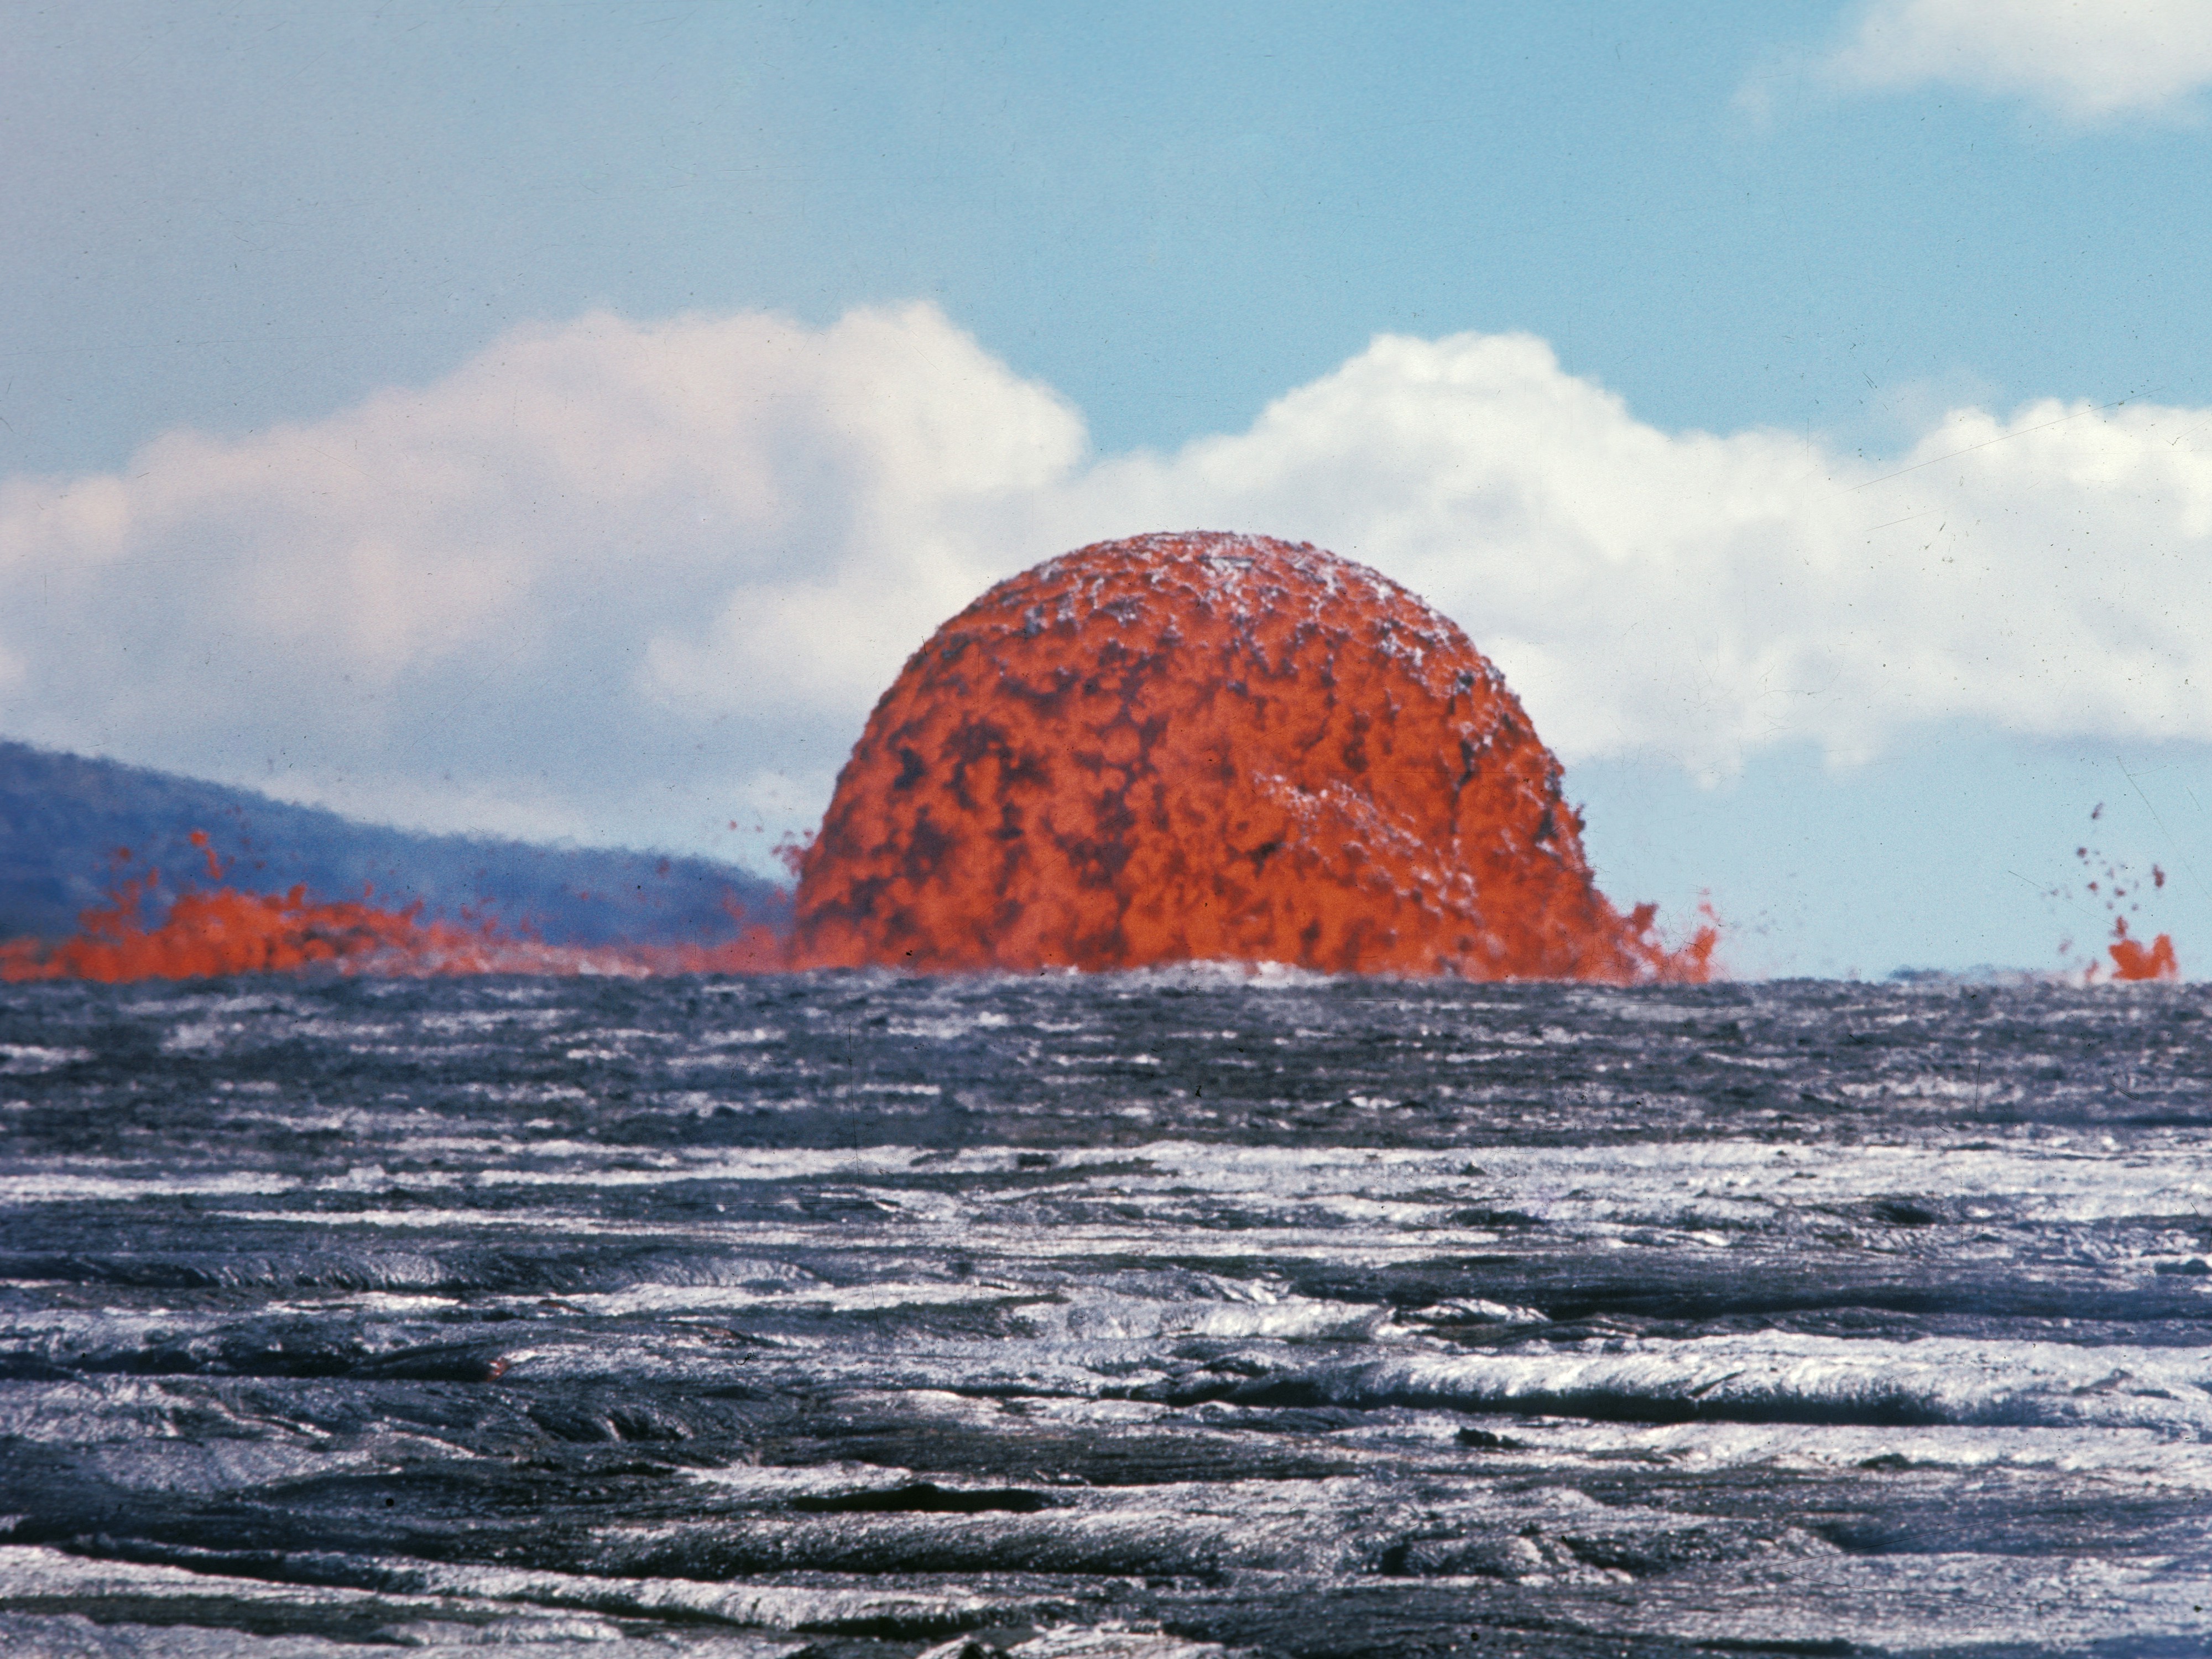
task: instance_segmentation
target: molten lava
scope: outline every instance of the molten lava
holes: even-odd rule
[[[161,884],[158,870],[120,882],[107,904],[82,912],[76,936],[52,945],[32,939],[0,941],[0,983],[68,979],[115,982],[154,979],[187,979],[312,969],[396,975],[499,973],[643,975],[692,972],[757,972],[781,966],[783,942],[763,927],[720,945],[627,945],[592,949],[548,945],[484,921],[461,924],[423,918],[420,903],[398,909],[378,908],[366,901],[321,902],[297,886],[280,896],[242,892],[226,886],[180,891],[159,924],[149,925],[141,917],[144,902]],[[195,830],[190,840],[206,856],[210,878],[220,883],[226,871],[204,833]]]
[[[1323,970],[1630,981],[1706,978],[1716,937],[1710,927],[1674,952],[1653,937],[1651,906],[1624,916],[1596,890],[1554,760],[1499,675],[1454,624],[1378,574],[1310,546],[1237,535],[1190,533],[1097,544],[995,586],[937,631],[880,701],[842,775],[821,831],[802,860],[793,957],[799,966],[883,964],[931,970],[1125,968],[1194,960],[1272,961]]]
[[[2091,878],[2082,884],[2087,895],[2113,917],[2112,941],[2106,948],[2112,963],[2112,981],[2179,981],[2180,975],[2177,953],[2170,935],[2160,932],[2148,946],[2131,935],[2128,916],[2120,913],[2123,903],[2130,914],[2140,914],[2142,882],[2127,865],[2108,860],[2093,845],[2076,847],[2075,855]],[[2155,863],[2150,867],[2153,891],[2164,890],[2167,873]],[[2101,964],[2092,960],[2081,974],[2083,983],[2094,984],[2100,976]],[[2088,816],[2093,823],[2102,818],[2106,806],[2100,801]],[[2049,897],[2071,898],[2063,885],[2050,890]],[[2061,957],[2071,952],[2071,939],[2061,942]]]
[[[2106,948],[2113,963],[2112,978],[2116,981],[2175,981],[2179,977],[2177,953],[2169,934],[2159,933],[2148,947],[2130,936],[2125,918],[2116,920],[2113,942]]]
[[[159,873],[125,881],[69,941],[0,941],[0,981],[195,977],[319,968],[345,974],[756,972],[791,966],[886,964],[923,970],[1126,967],[1197,960],[1286,963],[1324,970],[1636,981],[1705,979],[1716,938],[1710,927],[1674,951],[1654,937],[1651,906],[1623,916],[1595,889],[1553,757],[1498,673],[1453,624],[1377,574],[1309,546],[1240,536],[1188,534],[1103,544],[1064,556],[993,589],[937,632],[881,700],[842,776],[822,831],[800,860],[796,930],[788,942],[757,926],[729,944],[558,947],[482,922],[426,920],[420,908],[233,890],[205,836],[194,834],[215,887],[179,892],[158,923],[141,915]]]

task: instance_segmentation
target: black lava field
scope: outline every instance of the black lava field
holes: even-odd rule
[[[1100,975],[274,981],[12,987],[0,1000],[0,1651],[325,1659],[381,1652],[1171,1659],[1219,1655],[2202,1655],[2212,1644],[2212,995],[2192,987],[1812,983],[1606,989],[1178,970]]]

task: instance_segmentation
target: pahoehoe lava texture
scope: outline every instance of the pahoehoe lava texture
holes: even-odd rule
[[[1257,537],[1197,532],[1096,544],[995,586],[938,630],[874,710],[801,869],[796,953],[802,965],[1103,969],[1197,960],[1272,961],[1330,970],[1623,981],[1701,977],[1709,944],[1672,956],[1651,939],[1648,909],[1624,918],[1595,888],[1553,757],[1502,678],[1455,625],[1379,574],[1315,548]]]
[[[1508,985],[1185,969],[1101,975],[212,982],[0,989],[0,1651],[102,1659],[339,1659],[376,1651],[637,1659],[1150,1659],[1855,1655],[2179,1659],[2212,1650],[2212,1020],[2201,988]]]

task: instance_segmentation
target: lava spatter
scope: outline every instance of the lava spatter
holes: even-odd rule
[[[0,985],[69,979],[112,983],[311,970],[396,976],[499,974],[644,975],[684,973],[750,973],[781,966],[785,943],[766,927],[755,925],[722,943],[632,944],[595,947],[551,945],[483,917],[456,921],[426,915],[420,902],[397,908],[378,906],[368,892],[357,901],[321,901],[299,884],[283,893],[246,892],[227,885],[188,886],[173,895],[158,921],[145,915],[146,904],[162,887],[161,872],[150,869],[118,881],[106,902],[82,912],[76,933],[64,940],[0,939]],[[193,830],[189,842],[205,857],[210,879],[221,884],[228,869],[203,831]]]
[[[2178,957],[2170,935],[2160,933],[2148,945],[2130,937],[2125,918],[2115,920],[2112,942],[2106,948],[2113,964],[2112,977],[2117,981],[2173,981],[2180,978]]]
[[[2107,859],[2097,848],[2085,843],[2075,848],[2075,855],[2090,878],[2083,883],[2083,892],[2114,919],[2106,951],[2112,964],[2108,975],[2112,981],[2177,981],[2181,977],[2178,955],[2171,936],[2160,932],[2148,945],[2131,935],[2129,915],[2140,914],[2142,882],[2127,865]],[[2081,973],[2085,983],[2094,983],[2106,970],[2094,958]],[[2151,867],[2152,890],[2164,890],[2167,873],[2155,863]],[[2089,815],[2093,823],[2102,818],[2106,807],[2100,801]],[[2071,898],[2063,885],[2050,890],[2050,897]],[[2069,939],[2060,945],[2062,957],[2072,951]]]
[[[1317,549],[1254,536],[1193,532],[1098,544],[1053,560],[992,589],[937,631],[880,701],[842,775],[820,833],[802,860],[793,950],[798,966],[885,964],[923,970],[1117,969],[1195,960],[1269,961],[1330,971],[1632,981],[1705,978],[1715,940],[1709,928],[1674,952],[1654,938],[1650,906],[1624,916],[1596,890],[1554,759],[1499,674],[1453,623],[1380,574]]]

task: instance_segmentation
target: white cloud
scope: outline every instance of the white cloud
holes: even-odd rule
[[[1949,413],[1888,467],[1846,460],[1781,433],[1666,434],[1635,419],[1615,396],[1562,372],[1547,345],[1529,337],[1462,337],[1435,342],[1385,337],[1333,374],[1282,398],[1248,434],[1200,443],[1172,459],[1108,460],[1073,487],[1067,526],[1218,521],[1310,537],[1394,574],[1455,617],[1506,670],[1550,740],[1570,758],[1656,750],[1704,772],[1728,771],[1759,745],[1809,738],[1844,760],[1871,753],[1903,726],[1963,716],[2023,732],[2212,738],[2212,450],[2205,411],[2036,404],[2002,419],[1975,409]]]
[[[1081,456],[1081,420],[1049,391],[1020,381],[929,307],[854,313],[822,331],[759,313],[638,325],[606,314],[511,335],[433,386],[380,393],[329,419],[231,442],[175,433],[150,444],[121,476],[0,483],[0,663],[20,656],[24,672],[0,687],[0,731],[216,776],[442,828],[534,824],[595,837],[700,841],[722,817],[720,795],[771,764],[817,782],[835,773],[848,724],[927,620],[960,603],[998,568],[972,544],[948,544],[932,525],[1063,475]]]
[[[1906,88],[1942,82],[2001,95],[2021,95],[2046,104],[2073,122],[2092,123],[2123,115],[2186,112],[2190,96],[2212,82],[2212,4],[2206,0],[1873,0],[1862,9],[1849,38],[1827,62],[1829,72],[1845,83],[1871,88]]]
[[[1790,434],[1670,433],[1649,426],[1529,337],[1389,337],[1274,404],[1249,429],[1164,454],[1089,457],[1079,417],[1049,390],[1020,380],[929,307],[857,312],[819,331],[760,314],[637,325],[604,315],[510,337],[432,387],[385,392],[327,420],[228,442],[177,433],[150,445],[122,476],[0,483],[0,730],[409,821],[741,852],[811,816],[874,697],[933,626],[993,580],[1081,542],[1152,528],[1244,528],[1315,541],[1378,566],[1455,617],[1507,672],[1546,735],[1569,759],[1656,751],[1714,775],[1765,744],[1811,740],[1849,761],[1921,721],[1965,719],[2025,733],[2212,739],[2212,410],[2038,404],[2006,414],[1953,410],[1887,466],[1845,459]]]

